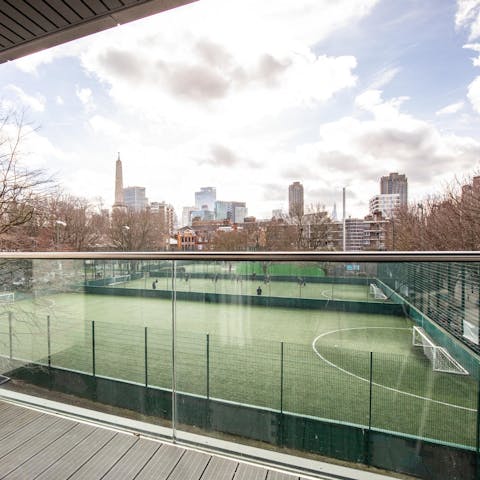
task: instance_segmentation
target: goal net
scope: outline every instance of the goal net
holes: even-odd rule
[[[15,299],[15,293],[13,292],[1,292],[0,295],[0,304],[7,304],[14,303]]]
[[[374,297],[376,299],[380,299],[385,300],[388,298],[387,297],[381,289],[375,284],[371,283],[370,286],[370,295]]]
[[[413,329],[413,338],[412,340],[413,346],[417,346],[422,348],[424,354],[429,360],[432,365],[433,371],[465,375],[469,375],[469,372],[456,360],[451,356],[445,348],[436,345],[427,335],[422,328],[414,326]]]
[[[125,283],[131,280],[131,275],[127,274],[123,275],[119,275],[111,278],[109,284],[110,285],[115,285]]]

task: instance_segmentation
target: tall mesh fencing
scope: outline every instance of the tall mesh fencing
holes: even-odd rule
[[[480,305],[480,263],[442,262],[398,262],[378,264],[378,278],[392,290],[390,296],[400,302],[405,301],[414,306],[425,318],[416,318],[433,340],[443,346],[444,342],[451,342],[442,330],[446,331],[459,340],[476,354],[480,354],[479,335]],[[425,317],[431,320],[426,322]],[[435,328],[435,324],[441,328]],[[415,316],[413,311],[410,315]]]

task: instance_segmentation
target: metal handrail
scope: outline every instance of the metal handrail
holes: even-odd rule
[[[189,252],[185,251],[173,252],[115,252],[0,252],[0,259],[43,259],[47,260],[60,259],[97,260],[119,259],[130,260],[186,260],[209,261],[264,261],[287,262],[303,261],[320,262],[480,262],[480,251],[447,251],[373,252],[329,252],[320,251],[312,252],[272,252],[266,251],[258,252]]]

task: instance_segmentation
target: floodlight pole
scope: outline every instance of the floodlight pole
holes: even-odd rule
[[[346,187],[343,187],[342,198],[343,196],[343,251],[346,251]]]

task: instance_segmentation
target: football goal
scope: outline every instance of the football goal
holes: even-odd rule
[[[370,285],[370,289],[369,291],[371,296],[372,296],[376,299],[386,300],[388,298],[387,297],[384,293],[376,284],[372,283]]]
[[[424,354],[428,359],[432,365],[433,371],[465,375],[469,375],[469,373],[458,361],[453,358],[445,348],[436,345],[428,336],[422,328],[415,326],[413,328],[413,338],[412,340],[413,346],[417,346],[422,348]]]
[[[13,292],[1,292],[0,295],[0,304],[7,304],[14,303],[15,299],[15,293]]]
[[[110,285],[115,285],[129,282],[131,279],[131,275],[127,274],[123,275],[119,275],[111,278],[109,283],[107,284]]]

